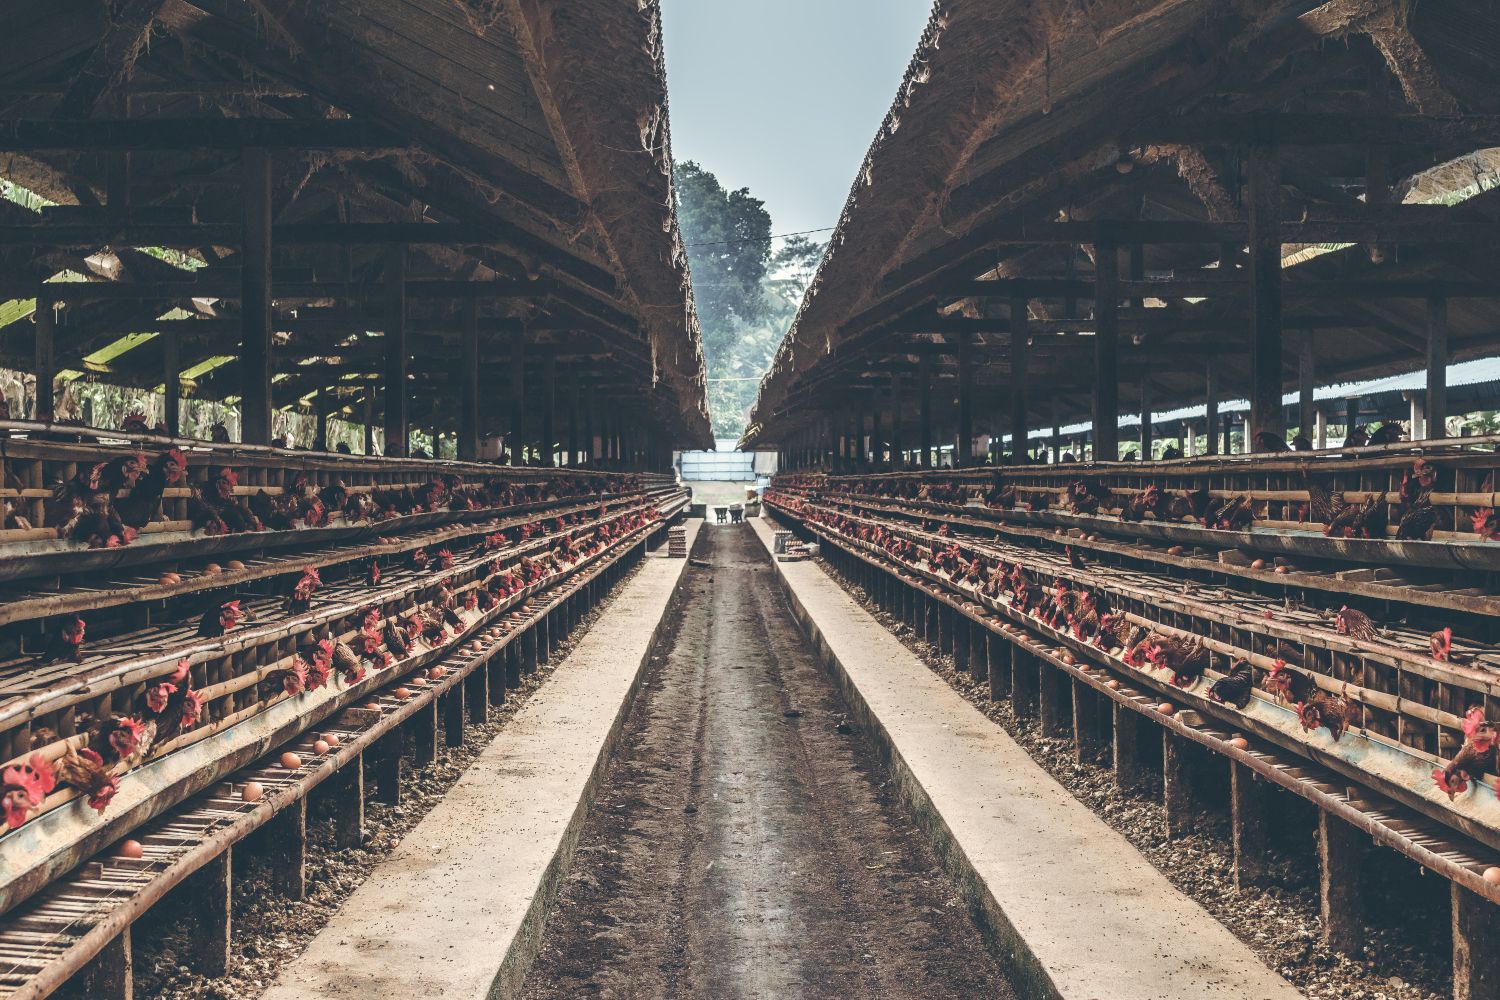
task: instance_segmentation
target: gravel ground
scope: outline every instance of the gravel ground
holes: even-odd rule
[[[1118,790],[1110,767],[1075,761],[1072,740],[1042,737],[1034,720],[1015,716],[1009,700],[990,702],[987,682],[979,682],[896,618],[877,607],[860,588],[820,558],[823,569],[841,582],[859,602],[954,688],[1012,736],[1065,787],[1128,840],[1179,889],[1197,901],[1311,1000],[1444,1000],[1452,994],[1447,883],[1390,852],[1375,855],[1380,873],[1391,877],[1388,883],[1370,887],[1372,914],[1405,914],[1403,926],[1370,927],[1367,943],[1355,957],[1342,955],[1322,944],[1313,807],[1287,793],[1276,794],[1287,829],[1280,830],[1285,858],[1274,867],[1267,887],[1234,888],[1227,814],[1203,833],[1168,840],[1160,795],[1127,795]]]
[[[307,945],[374,867],[436,804],[542,684],[600,614],[607,610],[620,590],[618,585],[570,636],[552,662],[523,677],[521,689],[508,691],[504,706],[492,706],[489,721],[482,726],[466,725],[464,745],[448,749],[440,735],[437,760],[429,767],[404,769],[403,804],[391,808],[366,797],[366,840],[360,847],[339,851],[331,849],[331,825],[317,810],[318,796],[311,798],[308,821],[307,899],[292,902],[278,896],[268,885],[264,863],[257,855],[255,835],[234,848],[233,950],[228,976],[210,979],[191,970],[183,957],[195,928],[173,893],[132,928],[136,996],[164,1000],[252,1000],[271,986],[284,966],[300,957]]]

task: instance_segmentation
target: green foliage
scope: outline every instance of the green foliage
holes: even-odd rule
[[[823,252],[823,245],[801,237],[790,237],[774,253],[770,217],[761,201],[744,189],[728,192],[711,172],[690,161],[675,165],[678,211],[690,264],[709,377],[709,407],[716,438],[736,438],[743,430],[760,381],[795,314]]]

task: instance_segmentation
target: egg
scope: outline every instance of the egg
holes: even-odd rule
[[[1183,554],[1184,550],[1183,546],[1179,545],[1173,545],[1167,549],[1167,554],[1174,556],[1179,556]]]
[[[239,560],[229,560],[225,565],[226,568],[232,570],[242,570],[246,568],[244,563]]]
[[[408,700],[411,696],[410,690],[405,687],[397,687],[391,692],[393,697],[400,701]]]
[[[377,702],[372,701],[360,706],[363,710],[379,713],[383,712],[382,706]]]
[[[1500,884],[1500,867],[1492,867],[1485,868],[1482,877],[1484,881],[1491,884]]]
[[[255,802],[260,800],[263,796],[264,791],[262,785],[258,782],[250,781],[243,784],[241,788],[240,795],[243,801],[250,802]]]
[[[330,752],[331,746],[326,740],[319,739],[314,742],[313,747],[315,753],[319,755],[325,755]]]
[[[287,751],[282,754],[280,758],[281,767],[291,770],[298,770],[302,765],[301,758],[295,752]]]
[[[1236,735],[1227,742],[1230,746],[1243,751],[1249,749],[1249,741],[1242,736]]]
[[[1112,690],[1119,690],[1121,687],[1121,682],[1116,679],[1111,679],[1106,682],[1106,686]]]
[[[1075,659],[1071,652],[1064,650],[1060,655],[1063,662],[1069,665],[1075,665]]]
[[[1256,559],[1250,564],[1250,568],[1256,570],[1260,570],[1264,569],[1266,564],[1264,559]]]
[[[204,566],[202,570],[203,575],[215,575],[221,573],[221,567],[216,563],[209,563]]]
[[[1172,703],[1166,702],[1162,702],[1157,706],[1157,710],[1160,714],[1167,715],[1173,715],[1176,709]]]
[[[125,858],[136,859],[144,858],[144,850],[143,845],[138,841],[131,838],[120,843],[116,852],[117,856]]]
[[[341,739],[337,734],[331,733],[325,733],[322,739],[332,748],[338,748],[341,744]]]
[[[158,580],[159,585],[174,585],[180,583],[181,579],[179,575],[175,573],[163,573]]]
[[[1277,574],[1285,575],[1292,571],[1290,567],[1286,565],[1276,565],[1274,572]]]
[[[441,665],[435,665],[428,670],[428,677],[433,680],[439,680],[446,676],[447,668]]]
[[[424,687],[428,684],[428,680],[424,677],[420,675],[414,675],[408,679],[408,683],[414,686],[420,687]]]

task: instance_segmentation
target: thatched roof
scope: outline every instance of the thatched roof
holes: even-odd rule
[[[198,279],[237,264],[235,239],[220,235],[239,224],[238,155],[227,119],[262,119],[273,139],[275,225],[297,235],[276,242],[276,267],[294,276],[277,295],[278,328],[290,337],[277,351],[276,405],[288,405],[317,388],[337,388],[353,406],[378,368],[378,343],[361,342],[369,296],[322,294],[311,282],[379,286],[387,257],[382,246],[315,229],[354,223],[449,223],[453,234],[411,247],[408,281],[530,282],[512,293],[481,290],[482,363],[503,367],[514,327],[595,395],[643,413],[677,444],[700,445],[709,441],[703,360],[671,190],[671,157],[658,9],[629,0],[580,0],[563,5],[516,0],[340,0],[311,4],[282,0],[146,0],[120,5],[113,21],[95,0],[25,0],[8,12],[8,58],[0,75],[0,174],[71,210],[47,212],[56,221],[98,222],[122,158],[100,151],[102,129],[79,146],[30,141],[15,122],[116,121],[179,123],[180,139],[131,152],[128,221],[115,239],[59,247],[0,245],[5,280],[0,299],[63,268],[116,282],[180,280],[183,273],[137,250],[144,235],[207,262]],[[84,358],[180,304],[204,322],[183,327],[183,370],[233,351],[237,306],[230,296],[197,300],[79,302],[59,340],[60,367],[84,367]],[[438,426],[454,419],[450,386],[464,293],[411,295],[415,420]],[[90,368],[100,379],[150,386],[161,382],[160,345],[147,342]],[[29,368],[29,319],[0,330],[0,364]],[[238,393],[237,365],[229,361],[202,374],[192,391],[215,398]],[[0,202],[0,226],[30,225],[35,214]],[[149,230],[151,220],[205,226],[203,233]],[[275,139],[280,125],[305,123],[305,142]],[[483,420],[506,415],[497,393]],[[122,129],[122,151],[147,132]]]
[[[1005,296],[974,298],[973,279],[998,278],[1093,279],[1093,239],[1022,241],[1016,233],[1066,220],[1244,223],[1243,136],[1233,128],[1291,112],[1346,119],[1366,128],[1371,109],[1406,124],[1413,115],[1463,127],[1500,107],[1492,82],[1500,13],[1480,0],[1415,5],[1395,0],[1169,0],[1097,2],[939,0],[890,112],[865,158],[824,261],[762,387],[745,441],[770,447],[818,417],[818,409],[869,398],[923,353],[934,356],[940,411],[950,410],[955,330],[972,329],[979,364],[976,431],[998,427],[1009,375]],[[1282,143],[1285,201],[1295,221],[1375,216],[1363,208],[1370,148],[1376,149],[1390,202],[1450,201],[1488,189],[1494,164],[1481,154],[1427,177],[1423,172],[1478,148],[1433,138],[1437,127],[1375,145],[1298,140]],[[1121,325],[1121,383],[1149,382],[1155,399],[1203,400],[1205,362],[1212,357],[1230,396],[1249,378],[1242,300],[1185,297],[1139,304],[1164,308],[1137,327]],[[1287,297],[1288,386],[1295,386],[1299,322],[1315,332],[1314,360],[1319,384],[1393,373],[1421,365],[1426,321],[1424,297],[1308,296],[1305,286]],[[1090,353],[1086,320],[1088,294],[1028,295],[1032,322],[1033,424],[1088,418]],[[1288,245],[1286,284],[1331,279],[1370,281],[1488,280],[1497,246],[1465,247],[1430,242],[1325,247],[1301,256]],[[1234,239],[1146,243],[1140,262],[1144,277],[1216,275],[1221,252],[1244,247],[1243,230]],[[1494,298],[1453,297],[1449,306],[1450,348],[1455,358],[1500,352],[1500,311]],[[1481,193],[1445,219],[1483,221],[1500,215],[1500,197]],[[1121,388],[1121,411],[1134,413],[1136,389]]]

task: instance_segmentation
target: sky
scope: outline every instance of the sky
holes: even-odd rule
[[[835,226],[862,159],[896,93],[930,13],[931,0],[662,0],[673,149],[677,160],[694,160],[717,175],[727,189],[746,187],[765,202],[777,234]]]

